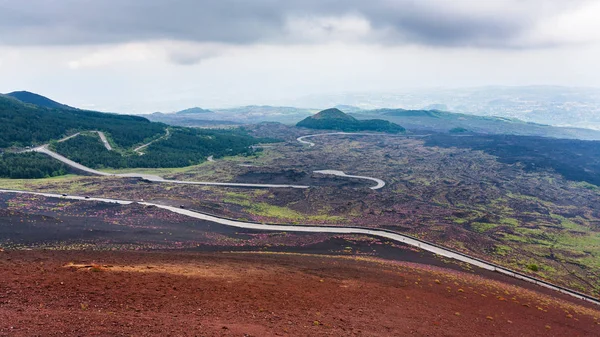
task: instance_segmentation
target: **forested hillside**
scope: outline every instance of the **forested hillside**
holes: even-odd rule
[[[14,145],[23,147],[47,142],[73,133],[77,131],[96,130],[103,131],[109,134],[114,142],[120,147],[128,147],[141,143],[158,135],[163,134],[166,126],[161,123],[153,123],[142,117],[112,114],[81,110],[69,109],[53,109],[24,103],[11,97],[0,95],[0,124],[2,128],[0,135],[0,148],[6,148]]]
[[[66,174],[68,169],[64,164],[45,155],[39,153],[32,152],[28,153],[13,154],[9,153],[0,154],[0,178],[26,179],[35,178],[41,178],[57,176]]]
[[[120,153],[116,151],[108,151],[102,144],[97,135],[82,135],[53,145],[57,152],[83,165],[93,168],[131,168],[144,167],[148,168],[171,167],[181,167],[193,165],[203,162],[209,156],[220,157],[230,155],[246,154],[252,152],[251,146],[260,142],[268,142],[272,140],[251,137],[241,130],[213,130],[182,128],[174,128],[169,137],[154,143],[144,150],[145,154],[141,155],[134,153]]]

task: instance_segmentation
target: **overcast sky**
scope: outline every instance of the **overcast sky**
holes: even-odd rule
[[[600,0],[203,0],[0,0],[0,92],[23,90],[36,92],[73,106],[106,111],[133,112],[171,111],[193,106],[210,108],[251,104],[284,104],[295,98],[318,93],[363,92],[396,92],[414,88],[544,84],[600,87]]]

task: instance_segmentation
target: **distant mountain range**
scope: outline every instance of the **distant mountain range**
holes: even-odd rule
[[[171,113],[164,113],[158,112],[148,115],[142,115],[153,121],[182,126],[198,126],[202,127],[208,125],[207,121],[216,121],[223,125],[251,124],[274,121],[289,124],[295,124],[300,120],[317,112],[319,110],[298,108],[292,107],[259,106],[245,106],[236,108],[207,110],[198,107],[187,109]]]
[[[398,133],[403,132],[406,130],[401,126],[386,120],[378,119],[359,120],[343,112],[336,108],[332,108],[321,111],[313,116],[308,117],[296,124],[296,126],[314,129],[335,130],[348,132],[363,131],[371,131],[393,133]]]
[[[292,101],[293,105],[301,106],[322,107],[333,106],[341,104],[358,107],[364,110],[370,110],[384,108],[398,108],[420,110],[439,110],[485,116],[494,116],[519,119],[524,121],[556,126],[565,126],[600,130],[600,88],[584,88],[553,86],[488,86],[484,87],[453,89],[438,88],[386,93],[355,93],[319,94],[302,97]]]
[[[400,125],[409,130],[419,130],[439,132],[447,132],[460,129],[469,132],[489,134],[507,134],[590,140],[600,140],[600,131],[588,129],[568,127],[557,127],[529,122],[513,118],[486,116],[450,112],[432,109],[415,110],[399,109],[362,109],[356,106],[346,105],[337,105],[336,109],[350,115],[358,120],[381,119]],[[204,127],[214,125],[219,125],[223,126],[241,124],[253,124],[263,122],[277,122],[287,124],[295,124],[304,119],[315,114],[319,110],[288,107],[260,106],[248,106],[240,108],[207,110],[201,108],[202,113],[183,114],[179,112],[173,113],[156,113],[144,116],[150,120],[175,125]]]
[[[580,128],[557,127],[528,122],[512,118],[481,116],[435,110],[415,110],[393,109],[378,109],[374,110],[365,110],[351,115],[358,119],[364,119],[381,118],[399,124],[410,130],[419,130],[439,132],[448,132],[459,127],[471,132],[487,134],[502,134],[536,136],[559,138],[593,140],[600,140],[600,131]]]
[[[335,109],[348,114],[357,120],[381,119],[399,125],[409,130],[420,130],[436,132],[448,132],[452,130],[488,134],[506,134],[590,140],[600,140],[600,131],[569,127],[557,127],[523,121],[516,118],[485,116],[449,112],[435,109],[364,109],[355,105],[337,105]],[[209,110],[196,107],[172,113],[155,113],[143,116],[142,120],[146,120],[179,126],[218,127],[228,127],[243,124],[253,124],[263,122],[278,122],[286,124],[295,124],[318,112],[318,110],[289,107],[261,106],[247,106],[238,108]],[[77,109],[31,92],[22,91],[0,96],[5,109],[10,105],[19,107],[13,111],[27,111],[32,116],[39,116],[41,108],[60,111],[69,111],[69,114],[56,115],[56,119],[49,119],[44,128],[56,127],[59,135],[64,130],[58,120],[69,120],[67,126],[74,122],[68,119],[83,118],[84,115],[95,114],[99,116],[115,116],[109,118],[120,119],[117,114],[105,114]],[[46,138],[34,134],[23,137],[22,142],[39,141]],[[44,119],[57,113],[49,111],[42,114]],[[38,126],[39,117],[32,117],[31,123]],[[43,131],[51,135],[54,139],[54,132]],[[27,104],[39,107],[37,111]],[[123,116],[123,121],[131,117]],[[6,114],[8,110],[1,112]]]

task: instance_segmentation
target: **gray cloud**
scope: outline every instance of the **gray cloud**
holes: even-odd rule
[[[346,15],[358,16],[368,21],[377,34],[363,37],[364,41],[397,44],[411,43],[436,46],[474,46],[500,48],[515,47],[515,40],[542,20],[580,2],[556,0],[453,1],[447,0],[351,0],[343,1],[321,0],[145,0],[0,0],[0,44],[11,45],[71,45],[117,43],[160,39],[233,44],[266,43],[298,43],[295,36],[287,34],[286,28],[290,17],[338,17]],[[174,59],[183,63],[192,63],[194,58],[189,55],[180,55]]]

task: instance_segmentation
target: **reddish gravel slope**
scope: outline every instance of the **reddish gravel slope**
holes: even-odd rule
[[[433,335],[438,336],[591,336],[600,333],[600,310],[569,299],[558,298],[466,273],[404,262],[398,263],[350,258],[280,254],[231,253],[12,251],[0,254],[0,336],[79,336],[83,335],[190,336],[344,336],[348,335],[375,336]]]

